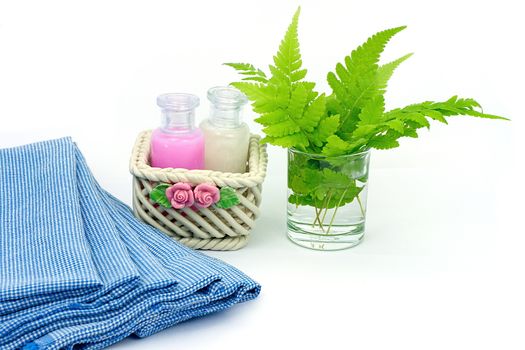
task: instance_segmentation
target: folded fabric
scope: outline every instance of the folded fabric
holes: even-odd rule
[[[127,206],[101,188],[92,175],[81,153],[69,137],[0,151],[0,349],[102,349],[132,334],[145,337],[182,321],[225,309],[237,303],[255,298],[260,293],[260,286],[234,267],[183,246],[152,227],[137,220]]]

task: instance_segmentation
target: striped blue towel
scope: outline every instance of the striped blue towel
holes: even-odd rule
[[[253,299],[259,294],[260,286],[240,271],[225,263],[182,246],[154,228],[135,219],[129,208],[101,188],[92,175],[81,153],[68,137],[0,151],[0,349],[100,349],[115,343],[132,334],[145,337],[182,321],[225,309],[237,303]]]

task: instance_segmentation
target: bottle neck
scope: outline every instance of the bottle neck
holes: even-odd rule
[[[160,127],[163,132],[174,134],[180,134],[192,132],[195,128],[195,109],[199,104],[199,100],[197,96],[189,94],[179,93],[171,93],[158,96],[157,103],[161,110],[161,125]]]
[[[211,104],[209,121],[214,126],[221,128],[229,128],[231,129],[240,127],[242,124],[242,113],[243,107],[247,102],[246,96],[236,89],[232,87],[214,87],[208,90],[208,98]]]
[[[187,111],[177,111],[166,109],[161,109],[161,123],[160,127],[163,132],[174,134],[189,133],[195,129],[195,110]]]
[[[213,105],[212,103],[210,110],[210,115],[209,120],[212,125],[221,128],[230,128],[228,129],[238,128],[242,123],[241,112],[240,108],[231,109],[225,108],[221,108],[221,106]]]

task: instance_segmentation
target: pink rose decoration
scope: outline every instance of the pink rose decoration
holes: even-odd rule
[[[206,208],[215,203],[219,201],[220,195],[219,189],[215,186],[210,184],[203,183],[196,186],[194,190],[195,205],[200,208]]]
[[[185,207],[191,207],[194,203],[194,197],[191,185],[186,183],[179,182],[166,189],[166,195],[168,199],[171,203],[172,207],[176,209],[181,209]]]

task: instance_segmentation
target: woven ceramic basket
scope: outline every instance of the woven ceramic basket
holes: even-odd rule
[[[246,173],[226,173],[206,170],[166,169],[154,168],[149,165],[151,131],[144,131],[138,135],[132,154],[130,165],[130,171],[133,176],[133,207],[136,216],[145,222],[157,228],[182,243],[194,249],[219,250],[236,250],[246,245],[251,230],[254,226],[254,221],[259,215],[262,184],[266,174],[267,160],[266,146],[260,143],[260,137],[256,135],[251,135],[249,150],[248,167]],[[234,189],[241,203],[227,209],[222,209],[215,206],[203,209],[187,208],[180,209],[166,208],[155,203],[151,200],[149,195],[153,188],[162,183],[174,184],[178,182],[184,182],[196,185],[203,183],[213,184],[220,188],[228,186]]]

